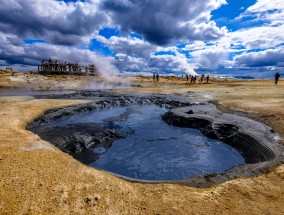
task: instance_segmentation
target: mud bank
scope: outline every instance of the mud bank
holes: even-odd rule
[[[238,166],[222,173],[213,174],[207,175],[201,178],[200,177],[189,179],[183,183],[195,186],[196,182],[199,186],[208,186],[238,177],[243,177],[254,176],[268,171],[272,167],[283,162],[284,160],[284,149],[283,145],[280,145],[276,137],[278,137],[271,128],[263,124],[247,118],[231,114],[223,113],[217,110],[213,104],[207,104],[205,105],[196,105],[189,107],[175,109],[168,112],[162,116],[167,123],[174,126],[196,128],[200,130],[205,136],[215,139],[219,139],[225,143],[230,145],[236,149],[245,159],[247,165]]]
[[[204,175],[183,180],[161,181],[151,181],[135,179],[111,173],[116,176],[132,182],[149,183],[172,183],[188,185],[196,187],[209,187],[239,177],[255,176],[261,173],[267,172],[269,168],[283,162],[284,158],[283,154],[284,147],[278,144],[272,129],[258,122],[246,118],[231,114],[226,114],[216,110],[215,106],[207,102],[197,102],[189,101],[183,97],[177,96],[150,95],[144,96],[115,95],[107,92],[85,92],[68,95],[60,95],[61,98],[65,96],[69,97],[102,98],[98,101],[81,105],[49,110],[29,124],[27,128],[35,133],[39,134],[43,139],[51,142],[63,151],[73,155],[76,159],[76,153],[91,150],[96,146],[103,147],[107,149],[111,147],[113,141],[122,137],[118,130],[114,129],[110,130],[86,125],[74,128],[64,129],[65,134],[59,138],[51,138],[46,134],[53,133],[50,135],[54,136],[54,131],[50,130],[49,125],[55,120],[72,116],[84,112],[119,106],[142,105],[148,105],[153,104],[172,109],[161,117],[170,125],[181,127],[196,128],[200,130],[202,134],[210,138],[219,140],[234,147],[244,158],[247,164],[233,168],[224,172]]]

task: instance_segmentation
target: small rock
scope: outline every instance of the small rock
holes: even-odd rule
[[[193,114],[193,112],[194,111],[190,110],[186,113],[189,114]]]
[[[84,199],[84,200],[86,204],[88,204],[92,201],[91,198],[87,197]]]
[[[95,200],[98,201],[102,198],[101,197],[99,194],[96,194],[94,197]]]

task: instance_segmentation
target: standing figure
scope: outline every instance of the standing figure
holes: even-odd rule
[[[66,73],[67,69],[67,62],[65,60],[64,64],[63,68],[64,67],[63,69]]]
[[[53,64],[51,57],[48,62],[48,70],[52,70],[52,62]]]
[[[153,80],[155,83],[156,78],[154,73],[153,76]]]
[[[55,69],[57,72],[59,64],[58,60],[55,60]]]
[[[202,74],[201,78],[200,83],[202,83],[204,78],[204,74]]]
[[[207,75],[206,80],[207,85],[209,82],[209,75]]]
[[[61,72],[63,71],[63,63],[59,63],[59,67]]]
[[[42,60],[41,67],[42,71],[46,70],[45,69],[45,60]]]
[[[190,75],[186,74],[186,83],[189,83],[189,76]]]
[[[51,69],[49,70],[55,70],[54,67],[55,69],[54,65],[54,61],[51,61],[50,66]]]
[[[277,84],[280,77],[280,74],[277,72],[275,75],[275,84]]]
[[[159,75],[157,73],[156,78],[157,83],[159,80]]]

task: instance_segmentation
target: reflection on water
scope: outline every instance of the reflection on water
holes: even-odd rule
[[[55,126],[66,126],[70,124],[94,123],[99,124],[107,128],[118,128],[126,138],[114,141],[111,148],[107,151],[102,147],[94,149],[94,152],[100,155],[99,159],[89,164],[91,166],[111,172],[136,179],[153,180],[171,180],[184,179],[204,174],[224,171],[236,166],[244,164],[244,159],[239,153],[230,146],[218,141],[210,139],[202,135],[199,130],[187,128],[181,128],[170,126],[163,121],[160,115],[166,112],[167,110],[154,105],[148,106],[140,106],[120,107],[82,114],[78,116],[66,119],[58,120]]]

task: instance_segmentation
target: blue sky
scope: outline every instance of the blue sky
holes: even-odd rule
[[[235,31],[245,26],[244,22],[239,22],[235,20],[234,19],[241,15],[245,10],[251,6],[256,3],[256,0],[227,0],[227,4],[222,6],[216,10],[212,12],[212,20],[214,20],[217,24],[217,26],[222,27],[220,26],[225,26],[227,27],[229,31]]]
[[[151,74],[156,73],[167,74],[206,73],[233,76],[245,75],[259,78],[272,77],[276,71],[283,72],[284,62],[284,5],[282,0],[209,0],[200,1],[190,0],[155,0],[151,1],[141,0],[104,0],[66,1],[44,0],[17,0],[11,1],[0,0],[0,67],[12,67],[16,70],[21,71],[34,70],[41,60],[52,58],[62,61],[74,61],[84,64],[100,64],[104,62],[113,66],[112,68],[123,74]]]

